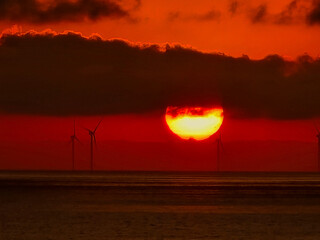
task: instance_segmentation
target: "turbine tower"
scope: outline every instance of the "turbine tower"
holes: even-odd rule
[[[93,161],[93,142],[94,142],[96,146],[96,139],[95,134],[102,120],[103,119],[101,119],[94,130],[91,130],[87,128],[84,129],[87,130],[90,136],[90,168],[92,172],[94,166]]]
[[[220,150],[224,151],[222,150],[224,150],[221,138],[221,129],[219,135],[220,136],[216,139],[217,153],[217,171],[220,171],[220,162],[221,154]]]
[[[80,140],[79,140],[76,135],[75,124],[75,119],[74,121],[74,131],[72,136],[70,136],[71,140],[72,148],[72,170],[75,170],[75,140],[79,142],[80,144]]]
[[[315,126],[317,133],[316,138],[317,136],[318,142],[318,152],[317,156],[318,162],[318,172],[320,172],[320,132],[317,126],[316,127],[316,123]]]

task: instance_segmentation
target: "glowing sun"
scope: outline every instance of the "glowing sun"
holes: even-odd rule
[[[203,140],[209,137],[218,131],[223,121],[223,108],[214,108],[192,107],[167,107],[166,112],[165,119],[167,124],[172,132],[176,134],[183,139],[188,139]]]

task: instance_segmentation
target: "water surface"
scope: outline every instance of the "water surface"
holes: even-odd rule
[[[171,172],[10,172],[2,171],[0,175],[0,239],[24,239],[28,240],[47,239],[208,239],[320,239],[320,174],[316,173],[225,173],[200,172],[193,173]]]

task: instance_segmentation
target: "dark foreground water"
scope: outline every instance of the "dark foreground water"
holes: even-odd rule
[[[104,239],[256,239],[285,239],[296,240],[320,239],[320,174],[316,173],[171,173],[145,172],[73,172],[0,172],[0,240],[26,240],[85,239],[89,240]]]

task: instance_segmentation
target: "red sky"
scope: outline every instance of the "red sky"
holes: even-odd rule
[[[105,116],[101,125],[96,134],[98,146],[95,152],[95,163],[96,169],[105,170],[198,170],[216,170],[216,136],[200,142],[182,140],[169,131],[161,112],[141,115],[123,115]],[[313,171],[317,168],[315,132],[312,120],[279,121],[263,119],[240,120],[232,119],[225,119],[222,128],[222,138],[224,146],[221,170],[230,171]],[[33,169],[58,170],[71,168],[71,150],[70,137],[72,133],[73,117],[6,116],[2,116],[0,121],[1,131],[0,137],[1,141],[0,155],[1,159],[1,169]],[[77,117],[77,135],[81,142],[76,144],[76,169],[81,170],[89,169],[89,143],[90,139],[88,134],[82,127],[94,128],[101,117]]]
[[[318,100],[320,68],[319,60],[320,48],[320,1],[297,0],[243,1],[215,0],[193,1],[189,0],[119,1],[88,0],[82,5],[75,0],[64,0],[70,5],[63,11],[56,0],[32,0],[28,8],[21,3],[13,5],[9,0],[0,4],[0,29],[3,33],[0,44],[0,60],[3,66],[3,87],[0,100],[0,143],[0,169],[68,169],[71,151],[67,143],[72,132],[72,121],[75,114],[79,126],[93,127],[103,114],[103,123],[97,134],[100,147],[97,157],[97,169],[130,170],[215,170],[215,136],[204,142],[195,143],[181,140],[171,134],[164,121],[165,106],[171,103],[191,103],[195,100],[207,103],[221,97],[228,113],[222,126],[225,150],[223,170],[255,171],[312,171],[316,169],[316,141],[313,123],[320,115]],[[130,47],[125,47],[106,41],[104,46],[81,37],[80,43],[68,35],[60,41],[60,34],[66,31],[76,32],[82,36],[99,35],[103,40],[116,39],[124,40]],[[89,154],[88,144],[89,136],[79,127],[78,134],[84,145],[78,147],[78,169],[87,169]],[[182,50],[168,49],[164,59],[160,53],[165,51],[166,44],[183,46]],[[140,49],[155,43],[164,48],[157,51]],[[42,39],[36,36],[48,36],[41,31],[54,32],[55,38]],[[301,55],[309,55],[314,59],[296,60]],[[266,59],[265,56],[279,54],[279,58]],[[91,111],[91,105],[104,102]],[[26,33],[31,31],[34,35],[30,39]],[[13,34],[17,39],[11,38],[6,34]],[[58,47],[50,52],[50,46]],[[239,57],[246,55],[252,60]],[[140,46],[136,50],[130,46]],[[214,53],[208,56],[203,53]]]

